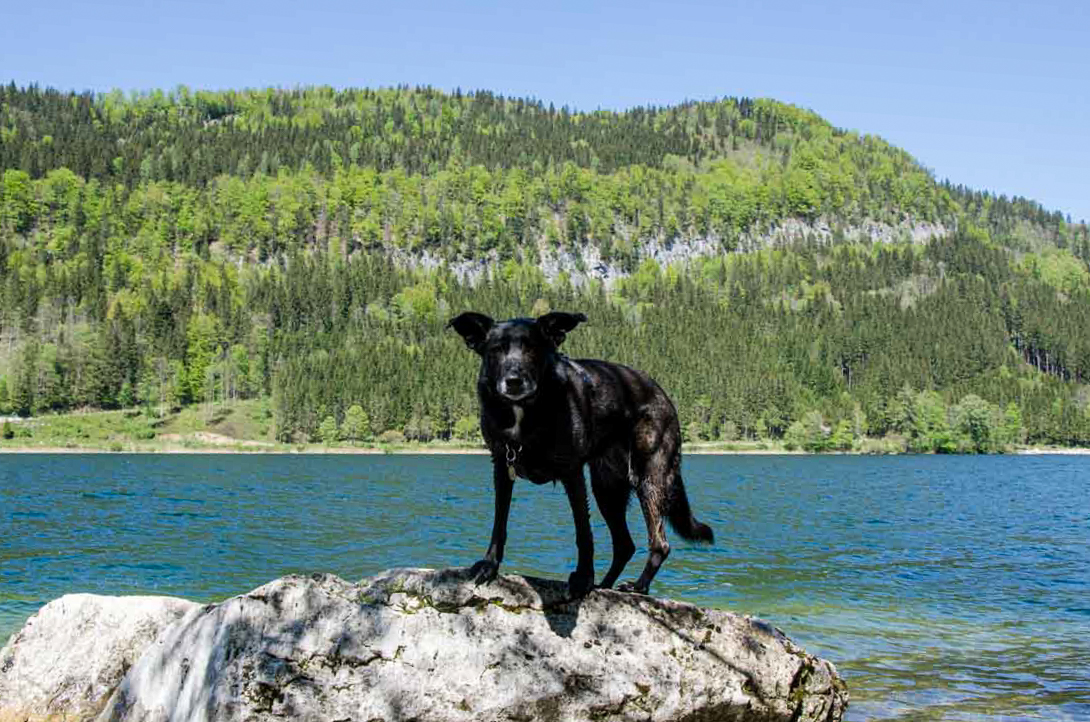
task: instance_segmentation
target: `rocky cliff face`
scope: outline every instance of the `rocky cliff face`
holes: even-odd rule
[[[462,569],[436,570],[392,570],[354,585],[331,575],[289,576],[217,605],[189,606],[179,620],[123,643],[124,630],[67,624],[57,609],[71,604],[69,596],[48,605],[0,653],[0,721],[50,719],[157,720],[266,720],[288,718],[321,720],[839,720],[846,706],[848,694],[834,667],[796,647],[781,632],[755,619],[670,601],[610,591],[596,591],[580,601],[568,600],[564,583],[506,575],[487,585],[475,586]],[[31,660],[46,654],[73,668],[95,666],[113,669],[112,692],[104,702],[102,674],[94,691],[65,707],[52,703],[56,678]],[[183,609],[178,600],[161,599],[163,623]],[[112,650],[145,647],[131,668]],[[102,660],[80,662],[67,652],[78,648],[88,661],[101,651]],[[112,614],[110,601],[120,610],[126,599],[102,601],[103,614]],[[80,687],[70,676],[63,689]]]
[[[736,240],[727,243],[717,235],[706,236],[686,234],[670,239],[665,238],[633,240],[638,261],[653,260],[661,266],[689,263],[698,259],[718,256],[730,250],[743,253],[802,244],[830,245],[840,242],[875,243],[924,243],[947,236],[954,230],[941,223],[905,218],[895,223],[870,219],[850,222],[823,216],[813,220],[787,218],[749,229]],[[563,272],[576,286],[597,280],[609,287],[629,273],[621,262],[604,258],[600,248],[591,242],[576,246],[551,247],[542,237],[533,249],[537,263],[548,280],[553,283]],[[497,268],[500,262],[498,254],[470,259],[443,259],[426,251],[418,253],[387,247],[386,252],[399,264],[406,267],[433,270],[447,265],[458,278],[476,282]],[[520,255],[521,261],[530,259],[525,248]],[[629,237],[623,228],[618,231],[622,238]]]

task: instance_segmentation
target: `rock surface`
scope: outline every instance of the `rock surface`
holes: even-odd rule
[[[200,605],[184,600],[165,597],[111,597],[86,594],[65,595],[46,605],[15,634],[0,653],[0,722],[38,722],[44,720],[77,720],[93,718],[101,710],[128,670],[153,644],[163,630]]]
[[[825,245],[842,240],[870,243],[912,242],[917,244],[948,236],[953,230],[946,225],[908,216],[894,223],[870,218],[848,222],[833,216],[822,216],[815,219],[782,218],[769,223],[755,223],[736,239],[726,239],[714,233],[706,234],[684,232],[669,238],[640,236],[637,229],[616,222],[614,230],[618,237],[631,245],[637,263],[650,259],[662,266],[689,262],[699,259],[719,256],[726,252],[750,252],[762,249],[784,247],[803,242]],[[606,257],[596,243],[584,243],[557,248],[541,234],[530,246],[524,246],[516,252],[516,259],[537,265],[551,282],[566,273],[574,286],[583,286],[590,280],[602,281],[608,288],[630,274],[630,263]],[[476,283],[495,271],[502,263],[497,249],[471,258],[448,258],[434,254],[428,249],[411,251],[388,244],[383,251],[397,264],[404,267],[432,270],[445,267],[461,280]]]
[[[288,718],[311,720],[687,720],[840,720],[847,703],[847,691],[832,665],[805,653],[770,625],[747,617],[660,599],[600,590],[578,602],[568,600],[564,583],[506,575],[487,585],[474,586],[464,570],[397,569],[354,584],[330,575],[288,576],[217,605],[195,606],[155,638],[120,646],[147,650],[122,678],[98,720],[266,720]],[[33,710],[32,720],[61,716],[57,705],[32,709],[30,699],[17,698],[13,707],[4,691],[25,689],[33,656],[49,634],[48,606],[24,628],[0,655],[0,721],[25,718],[13,709]],[[85,665],[95,640],[82,640],[79,627],[64,623],[57,626],[47,653],[74,669]],[[98,666],[119,666],[116,653],[104,651]],[[66,719],[88,718],[76,705]],[[101,693],[105,680],[87,700]]]

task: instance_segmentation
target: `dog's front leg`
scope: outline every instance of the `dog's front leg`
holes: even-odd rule
[[[500,457],[493,456],[493,476],[495,496],[495,507],[494,522],[489,546],[483,559],[475,563],[470,570],[471,575],[477,583],[489,582],[497,576],[500,563],[503,559],[509,513],[511,504],[514,480],[509,473],[506,462]]]
[[[593,537],[590,524],[588,504],[585,481],[581,473],[566,479],[563,483],[572,511],[575,524],[578,558],[576,570],[568,577],[569,592],[573,598],[582,598],[593,588],[594,577],[593,562]]]

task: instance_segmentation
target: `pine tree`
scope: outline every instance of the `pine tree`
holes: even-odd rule
[[[6,414],[11,413],[11,400],[6,377],[0,376],[0,414]]]
[[[351,442],[359,442],[367,439],[370,434],[370,423],[367,414],[359,404],[352,404],[345,413],[345,416],[341,426],[341,433],[344,439]]]

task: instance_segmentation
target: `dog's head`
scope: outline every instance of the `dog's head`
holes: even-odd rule
[[[482,357],[481,382],[493,393],[513,402],[528,401],[537,392],[556,360],[557,350],[569,332],[587,318],[581,313],[551,312],[535,319],[519,318],[498,322],[480,313],[466,312],[452,319],[448,324],[462,336],[467,346]]]

